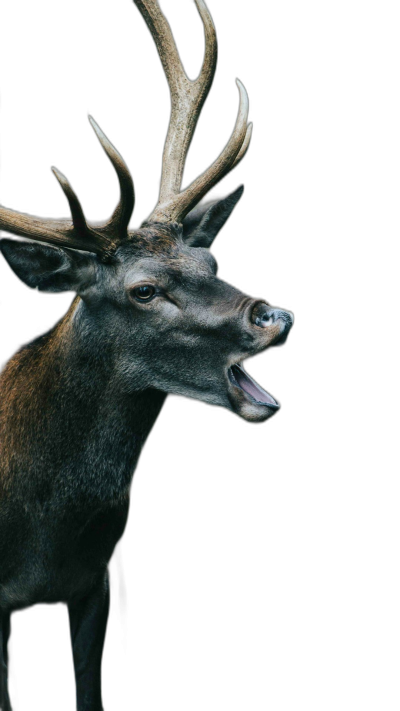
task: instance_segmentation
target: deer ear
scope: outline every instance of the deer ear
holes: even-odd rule
[[[18,241],[3,238],[0,242],[0,249],[7,262],[19,278],[30,287],[49,292],[73,291],[81,293],[94,282],[96,273],[96,255],[89,253],[84,253],[69,249],[55,247],[42,244]]]
[[[206,203],[197,207],[191,211],[183,221],[183,237],[188,246],[209,248],[217,235],[227,220],[242,195],[245,187],[241,186],[225,198],[218,201]]]

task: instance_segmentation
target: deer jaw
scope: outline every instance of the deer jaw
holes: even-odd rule
[[[93,268],[95,276],[83,292],[81,302],[75,316],[82,330],[92,334],[100,349],[106,345],[112,350],[113,377],[125,393],[132,393],[151,388],[162,392],[181,395],[224,407],[251,421],[263,421],[272,416],[279,408],[277,401],[257,384],[243,369],[243,361],[277,343],[289,332],[293,321],[291,314],[273,309],[265,302],[253,299],[217,277],[217,264],[207,249],[186,246],[180,229],[152,226],[132,233],[132,243],[118,248],[112,266],[97,262]],[[281,314],[279,318],[269,317],[269,312]],[[144,288],[146,298],[140,298]]]

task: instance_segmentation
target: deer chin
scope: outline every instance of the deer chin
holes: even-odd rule
[[[256,422],[262,422],[269,418],[277,412],[280,406],[274,397],[265,390],[246,372],[241,364],[237,363],[228,368],[229,390],[229,399],[233,410],[240,416],[249,421]]]

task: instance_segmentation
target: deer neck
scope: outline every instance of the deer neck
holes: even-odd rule
[[[65,317],[52,331],[23,349],[10,361],[1,378],[0,391],[3,397],[3,405],[0,417],[0,432],[4,449],[13,452],[13,468],[18,461],[20,470],[29,467],[30,472],[42,480],[50,473],[53,478],[62,478],[65,491],[72,493],[78,487],[90,496],[105,500],[118,498],[127,491],[143,445],[159,413],[166,396],[162,392],[150,389],[127,393],[123,392],[113,365],[112,347],[98,341],[85,326],[81,302],[76,298]]]

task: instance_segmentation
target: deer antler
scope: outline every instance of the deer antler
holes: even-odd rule
[[[196,6],[204,25],[205,39],[205,55],[201,71],[196,80],[190,80],[187,76],[179,56],[169,23],[161,11],[157,0],[134,0],[149,28],[155,42],[169,85],[171,97],[171,115],[163,155],[162,176],[158,203],[147,221],[167,222],[172,221],[181,222],[188,213],[214,185],[218,182],[244,157],[250,142],[252,126],[247,124],[248,112],[248,96],[242,83],[237,79],[240,97],[239,110],[235,126],[229,142],[214,163],[182,192],[180,192],[186,156],[194,133],[201,110],[212,84],[217,63],[217,42],[214,24],[204,0],[195,0]]]
[[[8,232],[32,239],[57,245],[96,253],[106,259],[112,254],[127,235],[128,224],[134,208],[134,188],[132,179],[128,169],[121,156],[102,131],[93,118],[89,117],[90,122],[103,148],[108,156],[116,171],[120,186],[120,200],[110,220],[104,224],[91,226],[87,224],[80,202],[66,177],[53,166],[53,172],[66,196],[71,210],[72,220],[61,220],[40,218],[11,210],[0,206],[0,228]]]
[[[194,81],[188,78],[180,59],[170,26],[160,9],[157,0],[134,0],[149,28],[155,42],[169,84],[171,96],[171,115],[163,155],[162,176],[158,203],[146,222],[180,222],[211,188],[233,169],[244,156],[250,143],[252,124],[247,124],[248,112],[248,96],[242,83],[237,80],[240,98],[238,115],[233,132],[225,148],[210,167],[181,192],[182,177],[187,153],[205,100],[211,87],[216,67],[217,55],[217,43],[214,25],[204,0],[194,0],[204,26],[205,38],[205,56],[199,76]],[[0,229],[35,240],[96,253],[105,259],[109,258],[127,236],[128,224],[134,208],[134,190],[132,178],[123,159],[93,119],[89,117],[92,126],[102,146],[117,172],[121,194],[119,203],[109,221],[101,225],[88,226],[80,203],[67,178],[54,167],[53,171],[68,200],[73,220],[43,219],[14,211],[0,206]]]

